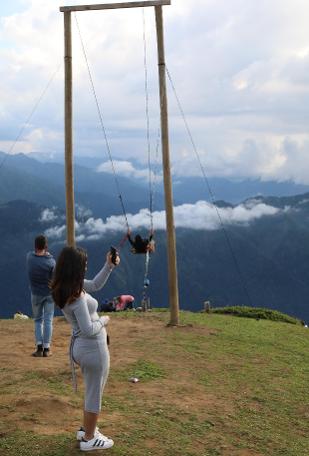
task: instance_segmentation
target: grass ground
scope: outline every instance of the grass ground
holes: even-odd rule
[[[300,326],[283,323],[211,314],[181,313],[181,321],[187,326],[175,328],[166,327],[169,315],[166,311],[145,314],[131,313],[113,315],[110,325],[111,347],[111,371],[104,397],[100,425],[102,432],[114,438],[115,446],[108,453],[113,456],[309,456],[309,408],[308,399],[309,353],[308,348],[309,330]],[[53,356],[49,358],[34,358],[30,356],[33,349],[33,321],[0,320],[0,456],[72,456],[81,454],[74,439],[75,433],[81,422],[82,408],[82,380],[79,373],[79,392],[75,395],[71,387],[71,379],[67,353],[70,329],[62,318],[56,318],[54,328]],[[139,383],[131,383],[127,380],[133,376],[139,377]]]

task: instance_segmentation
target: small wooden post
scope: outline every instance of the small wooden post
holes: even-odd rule
[[[210,301],[204,301],[204,312],[209,313],[210,313],[210,307],[211,309]]]
[[[73,164],[73,144],[72,121],[72,48],[71,25],[71,12],[64,12],[64,50],[65,72],[65,169],[66,191],[66,211],[67,233],[67,242],[68,246],[75,246],[75,231],[74,224],[75,218],[74,195]]]
[[[178,284],[177,273],[176,250],[176,241],[174,224],[173,207],[172,184],[170,168],[169,145],[168,116],[168,110],[166,88],[166,72],[164,46],[163,19],[162,6],[155,6],[157,36],[159,75],[160,91],[161,127],[164,184],[165,194],[165,205],[166,213],[167,235],[168,266],[169,274],[169,299],[171,315],[170,326],[177,326],[179,323],[179,307]]]

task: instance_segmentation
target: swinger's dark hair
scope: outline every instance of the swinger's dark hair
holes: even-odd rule
[[[87,254],[85,250],[81,248],[69,247],[62,248],[62,250],[57,260],[51,284],[51,293],[55,303],[58,307],[63,308],[66,303],[70,304],[78,299],[83,290],[83,284],[85,275],[87,260]]]

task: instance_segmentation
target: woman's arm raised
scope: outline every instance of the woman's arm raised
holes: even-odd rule
[[[119,254],[118,256],[117,254],[116,261],[116,265],[112,263],[112,256],[110,252],[108,252],[106,256],[106,262],[102,269],[99,272],[94,278],[95,279],[89,280],[85,279],[84,282],[84,288],[86,292],[94,292],[99,290],[104,286],[108,279],[111,272],[120,262]]]

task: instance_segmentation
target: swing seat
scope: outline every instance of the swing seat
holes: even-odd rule
[[[155,245],[154,241],[151,241],[147,246],[147,248],[145,250],[141,251],[138,250],[133,247],[131,248],[131,252],[134,254],[144,254],[144,255],[148,253],[154,253],[155,251]]]

